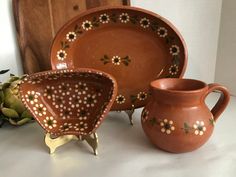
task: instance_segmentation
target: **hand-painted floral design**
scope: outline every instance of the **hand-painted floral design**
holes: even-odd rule
[[[160,26],[159,20],[151,20],[148,16],[144,16],[140,17],[140,16],[131,14],[130,15],[128,11],[124,11],[120,13],[103,13],[84,20],[81,25],[77,23],[73,30],[69,31],[66,36],[66,39],[61,40],[61,50],[57,51],[57,56],[58,60],[62,61],[66,59],[67,55],[67,48],[69,51],[71,42],[75,41],[79,36],[94,28],[98,28],[103,24],[107,24],[111,22],[111,24],[116,23],[122,23],[130,25],[136,25],[140,28],[144,28],[153,32],[161,38],[163,38],[169,48],[169,52],[172,57],[171,64],[165,67],[165,72],[163,68],[163,71],[157,76],[160,77],[163,72],[164,77],[177,77],[180,72],[180,56],[178,56],[180,53],[180,48],[176,40],[175,36],[171,35],[167,26]],[[119,67],[124,65],[129,66],[131,62],[130,56],[120,56],[116,53],[109,56],[106,54],[100,59],[103,63],[105,65],[109,63],[113,65],[110,66]],[[140,94],[135,93],[135,94],[130,95],[132,105],[135,105],[134,102],[146,100],[147,94]],[[76,91],[78,95],[86,95],[88,90],[82,90],[76,87]],[[121,97],[119,98],[123,101],[118,101],[117,104],[122,104],[125,102],[125,98]],[[63,92],[63,96],[71,93],[69,92]],[[76,107],[76,105],[71,102],[72,108]],[[59,64],[63,65],[63,61]],[[77,104],[77,109],[80,105]]]
[[[113,58],[111,59],[113,64],[116,65],[120,65],[121,61],[121,57],[117,56],[113,56],[115,57],[111,57]]]
[[[80,82],[79,83],[75,85],[75,89],[76,87],[75,92],[78,93],[79,95],[82,94],[86,94],[86,91],[88,91],[88,88],[86,83]]]
[[[63,97],[66,94],[66,92],[68,92],[69,91],[70,84],[69,83],[64,83],[63,81],[58,87],[58,92],[63,94]],[[64,93],[64,94],[63,93]]]
[[[150,25],[150,20],[145,17],[141,19],[140,22],[141,27],[146,28],[148,28]]]
[[[88,129],[88,124],[84,122],[80,122],[80,123],[75,124],[74,129],[77,131],[83,132],[84,131],[87,129]]]
[[[57,122],[52,116],[48,117],[48,115],[45,120],[44,118],[44,126],[50,129],[52,129],[56,127],[57,127]]]
[[[38,102],[39,93],[38,93],[34,91],[28,91],[26,95],[25,96],[25,100],[28,102],[30,102],[30,104],[34,104]]]
[[[60,114],[59,114],[62,119],[68,119],[72,116],[70,115],[73,115],[72,111],[70,107],[62,107],[64,108],[60,109]]]
[[[130,17],[129,17],[128,13],[123,13],[119,16],[119,20],[123,23],[128,23],[130,21]]]
[[[35,107],[33,107],[34,113],[37,115],[41,116],[46,115],[46,110],[47,112],[46,106],[45,108],[43,104],[35,104]]]
[[[196,121],[196,122],[193,126],[194,130],[195,129],[194,133],[196,134],[194,135],[198,135],[202,136],[206,130],[206,126],[205,128],[204,123],[203,121]]]
[[[69,102],[68,102],[71,107],[73,108],[77,107],[75,108],[79,108],[81,103],[82,103],[82,99],[81,99],[80,95],[72,95],[72,97],[69,97]]]
[[[177,75],[179,70],[179,69],[178,65],[174,64],[175,65],[171,65],[169,69],[169,74],[172,75]]]
[[[77,115],[79,120],[87,120],[89,115],[90,115],[89,111],[82,107],[83,108],[78,109],[78,111]]]
[[[64,123],[65,124],[61,125],[59,130],[62,132],[66,132],[72,129],[73,128],[72,123],[66,123],[68,122]]]
[[[164,120],[160,122],[161,130],[162,133],[171,134],[171,132],[175,130],[174,124],[172,120],[170,120],[164,119]]]
[[[110,19],[109,15],[104,13],[105,14],[101,14],[99,17],[99,21],[104,24],[107,23],[109,23]]]
[[[170,54],[172,54],[174,56],[178,55],[180,51],[179,47],[176,45],[172,45],[170,49]]]
[[[63,97],[58,95],[54,96],[56,97],[52,97],[52,105],[56,106],[54,107],[58,109],[59,108],[63,108],[65,103],[65,101]]]
[[[55,97],[54,91],[55,87],[53,86],[46,86],[45,90],[44,91],[44,96],[48,98],[49,99],[53,99],[51,98]]]
[[[116,103],[120,104],[124,104],[126,100],[124,96],[122,95],[118,95],[116,99]]]
[[[42,79],[36,78],[33,79],[28,81],[28,83],[33,84],[37,84],[41,83]]]
[[[146,122],[148,118],[149,114],[149,111],[148,110],[144,108],[144,109],[141,116],[143,122]]]
[[[104,55],[103,58],[99,59],[102,61],[104,65],[110,63],[114,64],[116,66],[120,66],[121,62],[122,63],[126,66],[128,66],[131,61],[132,60],[128,57],[130,56],[126,56],[122,58],[122,57],[115,55],[117,56],[113,56],[111,59],[108,55]]]
[[[168,34],[168,33],[167,29],[163,27],[159,27],[157,31],[158,35],[163,38],[167,36]]]
[[[86,22],[85,20],[82,24],[82,28],[87,31],[92,29],[93,26],[91,21],[86,20]]]
[[[138,92],[137,99],[141,101],[146,100],[148,95],[146,95],[148,94],[144,92],[140,92],[139,94]]]
[[[86,106],[87,107],[94,107],[97,102],[96,95],[93,95],[89,94],[85,97],[84,98],[84,102],[83,102]]]
[[[60,50],[57,52],[57,56],[58,60],[63,61],[66,59],[67,55],[66,51],[64,50]]]
[[[66,35],[66,39],[70,42],[72,42],[76,40],[77,36],[75,32],[70,32]]]

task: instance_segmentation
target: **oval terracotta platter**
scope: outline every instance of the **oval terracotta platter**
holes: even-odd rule
[[[185,71],[187,60],[187,50],[183,39],[180,34],[172,24],[165,19],[158,15],[142,9],[131,7],[108,7],[90,10],[81,14],[70,21],[57,33],[51,48],[51,63],[53,69],[78,68],[94,68],[108,73],[114,76],[118,83],[118,94],[112,110],[126,110],[141,107],[147,103],[149,83],[153,80],[158,78],[173,77],[175,78],[182,77]]]

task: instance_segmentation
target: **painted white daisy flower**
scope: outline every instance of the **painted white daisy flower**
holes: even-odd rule
[[[174,56],[178,55],[180,51],[180,48],[176,45],[172,45],[170,49],[170,54],[172,54]]]
[[[159,27],[157,31],[158,35],[163,38],[167,36],[168,34],[168,33],[167,29],[163,27]]]
[[[83,102],[86,106],[87,107],[94,107],[97,102],[96,95],[93,95],[89,94],[85,97],[84,98],[84,102]]]
[[[58,60],[63,61],[66,59],[67,55],[66,51],[64,50],[60,50],[57,52],[57,56]]]
[[[75,32],[70,32],[66,35],[66,39],[70,42],[72,42],[76,40],[77,36]]]
[[[52,116],[48,117],[48,115],[44,120],[44,126],[50,129],[52,129],[56,127],[57,127],[57,122]]]
[[[111,59],[113,64],[116,65],[120,65],[121,61],[121,57],[117,56],[113,56],[112,59]]]
[[[82,24],[82,28],[87,31],[92,29],[93,26],[91,21],[86,20],[86,22],[85,20]]]
[[[205,128],[204,123],[203,121],[196,121],[196,122],[193,126],[194,130],[195,128],[195,133],[194,131],[195,135],[199,135],[202,136],[206,130],[206,126]]]
[[[179,69],[178,65],[174,64],[176,65],[171,65],[169,69],[169,73],[172,75],[177,75],[179,70]]]
[[[126,100],[124,96],[122,95],[118,95],[116,98],[116,102],[119,104],[124,104]]]
[[[128,23],[130,21],[130,17],[129,17],[128,13],[123,13],[119,16],[119,20],[123,23]]]
[[[101,14],[99,18],[99,21],[104,24],[107,23],[109,23],[110,19],[109,15],[105,14]]]
[[[46,115],[47,108],[43,106],[45,105],[41,104],[35,104],[35,107],[33,107],[34,113],[40,116]]]
[[[40,94],[40,93],[33,91],[28,91],[26,95],[25,94],[25,99],[28,103],[29,101],[31,105],[32,104],[38,103],[38,98]]]
[[[146,100],[148,95],[146,95],[148,94],[144,92],[140,92],[139,94],[138,92],[137,99],[141,101]]]
[[[143,17],[140,21],[140,25],[144,28],[148,28],[150,25],[150,20],[144,17],[144,19]]]
[[[172,120],[170,120],[164,119],[164,120],[160,122],[161,130],[162,133],[165,133],[169,135],[170,133],[171,135],[171,132],[175,130],[175,128],[173,124],[174,124]]]

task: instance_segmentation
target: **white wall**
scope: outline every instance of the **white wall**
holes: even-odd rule
[[[221,8],[221,4],[222,0],[131,0],[132,5],[144,8],[155,12],[163,16],[169,20],[179,29],[186,41],[189,53],[189,60],[187,70],[185,77],[200,79],[211,83],[214,79],[217,48]],[[0,69],[10,68],[12,73],[21,74],[22,70],[18,53],[18,48],[15,46],[16,42],[14,34],[14,28],[12,24],[11,6],[10,5],[11,0],[0,0],[0,19],[1,23],[0,32]]]
[[[215,80],[220,83],[223,84],[228,87],[233,95],[236,95],[236,54],[235,56],[236,48],[236,33],[235,35],[236,29],[236,1],[234,0],[224,0],[223,2],[222,9],[221,26],[220,31],[220,35],[218,49],[218,53],[216,71],[216,76]]]
[[[215,67],[217,51],[217,46],[219,31],[222,0],[132,0],[132,5],[135,6],[144,8],[155,12],[171,21],[179,30],[183,36],[187,44],[189,55],[189,60],[185,77],[190,78],[200,79],[206,82],[213,82],[215,73]]]
[[[10,69],[9,73],[18,74],[22,74],[22,66],[20,60],[17,43],[15,35],[15,28],[14,26],[12,13],[11,0],[0,0],[0,23],[1,21],[0,30],[0,70],[6,69]],[[2,81],[10,75],[8,74],[3,75],[5,76],[0,76],[0,81]]]

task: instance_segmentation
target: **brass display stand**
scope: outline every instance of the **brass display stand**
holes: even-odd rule
[[[98,154],[97,150],[98,146],[98,138],[97,133],[94,133],[90,135],[81,136],[69,135],[64,135],[56,138],[52,138],[50,134],[48,132],[45,136],[45,144],[49,147],[50,153],[51,154],[53,154],[57,148],[63,145],[68,143],[73,140],[80,141],[86,141],[91,147],[93,149],[94,155],[96,155]]]

